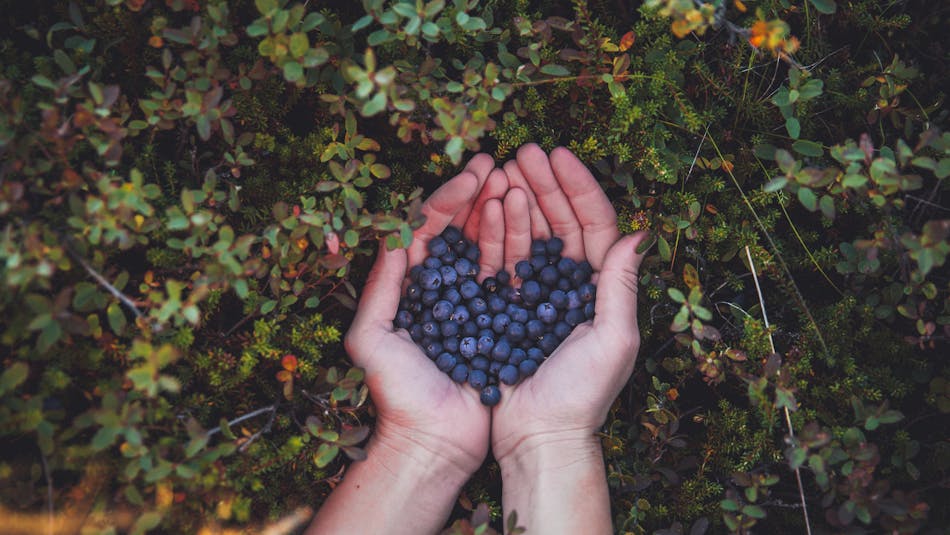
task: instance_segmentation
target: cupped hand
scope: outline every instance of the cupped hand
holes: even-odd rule
[[[378,259],[370,273],[352,325],[345,338],[345,346],[353,361],[366,370],[366,381],[378,413],[374,440],[398,451],[414,450],[444,458],[470,474],[482,463],[489,445],[490,411],[480,403],[478,393],[466,385],[458,385],[433,365],[404,329],[394,329],[393,319],[397,312],[401,289],[408,267],[422,262],[426,255],[426,244],[451,224],[463,228],[468,239],[478,240],[479,222],[485,202],[502,197],[508,188],[505,173],[493,169],[493,160],[482,153],[474,157],[460,174],[439,188],[424,204],[422,210],[427,220],[414,234],[414,239],[409,248],[389,251],[381,244]]]
[[[529,447],[570,438],[591,439],[604,421],[609,407],[632,373],[640,341],[636,315],[638,269],[643,256],[635,251],[646,236],[642,233],[621,237],[617,227],[616,214],[608,199],[588,169],[568,149],[556,148],[549,157],[536,145],[527,145],[519,149],[516,160],[507,163],[504,168],[511,189],[502,201],[503,224],[493,223],[493,219],[482,217],[482,233],[485,237],[504,235],[503,260],[495,265],[511,270],[515,262],[528,257],[531,239],[558,236],[564,240],[563,255],[578,260],[587,259],[594,268],[597,293],[594,319],[576,327],[569,337],[553,352],[535,374],[514,387],[503,387],[501,403],[494,408],[492,423],[492,451],[500,462],[521,446]]]

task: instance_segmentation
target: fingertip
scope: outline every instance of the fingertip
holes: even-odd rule
[[[471,172],[482,181],[487,177],[494,167],[494,160],[488,153],[478,153],[471,158],[465,167],[466,170]]]

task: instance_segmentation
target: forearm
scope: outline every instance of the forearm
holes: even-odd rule
[[[395,446],[375,437],[367,449],[367,460],[353,463],[345,473],[343,480],[321,507],[308,530],[307,535],[330,533],[361,533],[414,534],[438,532],[443,526],[462,486],[470,475],[462,468],[422,448]]]
[[[601,447],[598,438],[591,433],[565,437],[552,435],[531,437],[518,444],[500,464],[503,478],[503,505],[506,517],[513,510],[517,512],[519,525],[526,527],[529,533],[557,534],[562,533],[612,533],[609,496]]]

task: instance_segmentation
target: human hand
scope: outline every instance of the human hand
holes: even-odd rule
[[[493,412],[492,447],[496,459],[503,462],[514,450],[548,441],[560,441],[568,438],[589,441],[605,419],[609,407],[632,372],[640,341],[636,315],[637,271],[643,256],[635,252],[645,236],[641,233],[621,238],[617,228],[615,211],[597,182],[583,164],[568,149],[555,149],[549,157],[535,144],[519,148],[516,160],[507,163],[504,167],[511,189],[504,199],[504,266],[510,270],[516,261],[528,257],[531,238],[549,238],[553,233],[564,240],[563,256],[588,260],[594,268],[598,293],[594,320],[577,326],[571,334],[533,375],[515,387],[503,387],[502,400]]]
[[[355,363],[366,370],[366,381],[378,413],[374,442],[396,452],[416,457],[423,463],[437,457],[458,468],[458,473],[468,475],[478,468],[486,455],[489,441],[490,413],[472,389],[456,383],[434,366],[405,330],[395,330],[392,322],[398,307],[402,284],[409,266],[421,263],[427,255],[426,244],[451,224],[463,228],[467,238],[477,242],[483,205],[493,198],[495,203],[508,190],[504,172],[493,169],[492,159],[483,154],[475,156],[461,173],[438,189],[422,206],[426,222],[414,232],[414,240],[408,249],[387,250],[381,245],[378,259],[369,276],[352,325],[345,338],[345,347]]]

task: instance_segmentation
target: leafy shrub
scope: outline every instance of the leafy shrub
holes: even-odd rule
[[[254,529],[282,518],[292,531],[320,505],[370,432],[373,414],[361,370],[351,367],[339,343],[378,238],[390,247],[406,246],[419,222],[419,199],[454,171],[468,151],[486,150],[503,159],[524,142],[568,146],[598,171],[627,231],[650,227],[657,243],[641,274],[641,362],[602,430],[616,529],[631,533],[727,531],[811,526],[828,532],[867,529],[905,532],[950,524],[942,502],[950,455],[938,425],[950,409],[950,369],[944,359],[950,327],[947,196],[950,150],[944,101],[948,85],[940,12],[925,3],[815,0],[591,2],[500,0],[365,1],[328,8],[295,1],[100,0],[6,4],[0,41],[0,312],[0,438],[0,498],[5,514],[22,511],[65,530],[196,531],[205,526]],[[501,530],[497,467],[489,461],[461,495],[452,530],[467,532],[490,516]]]

